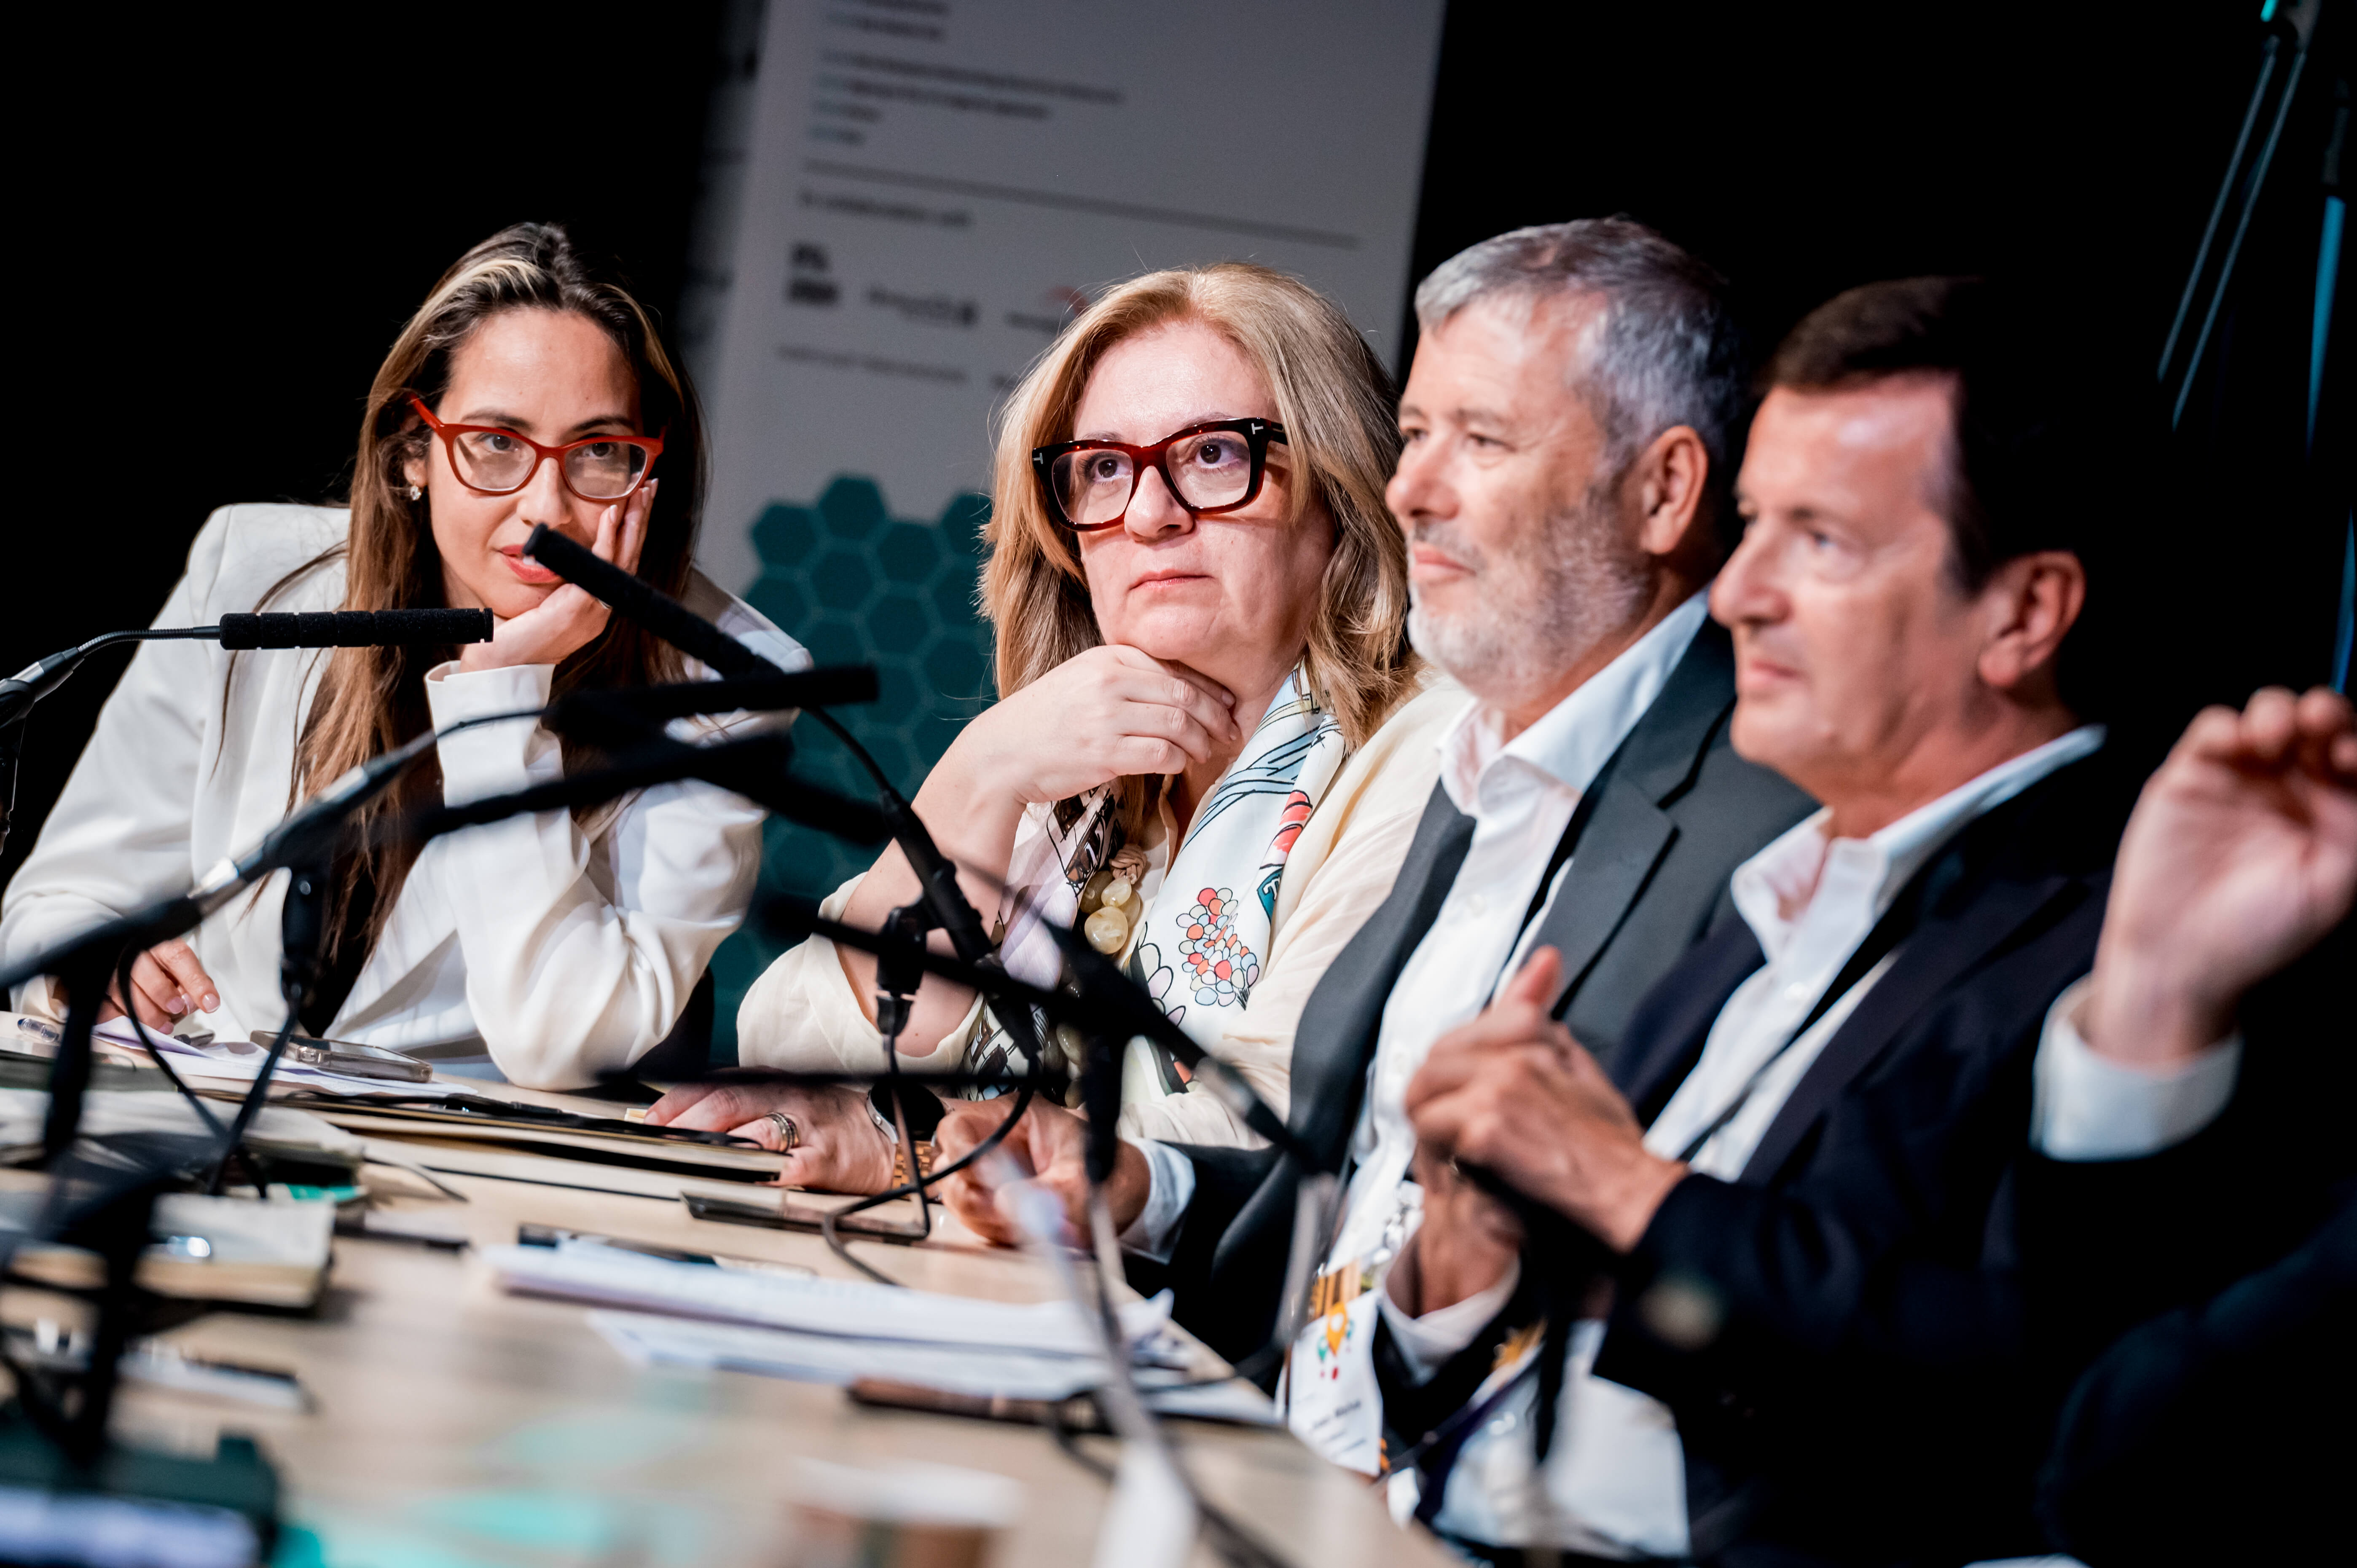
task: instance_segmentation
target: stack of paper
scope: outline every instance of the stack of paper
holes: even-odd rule
[[[324,1120],[367,1135],[477,1144],[582,1161],[746,1183],[773,1182],[783,1170],[785,1155],[749,1144],[718,1144],[665,1135],[664,1130],[629,1123],[619,1118],[554,1119],[529,1104],[503,1104],[471,1095],[448,1106],[375,1103],[353,1098],[312,1107]],[[375,1092],[407,1097],[412,1089],[443,1086],[378,1086]],[[441,1160],[435,1168],[480,1171],[480,1165]],[[464,1092],[464,1086],[448,1086],[453,1092]]]
[[[731,1369],[844,1387],[859,1378],[879,1378],[979,1397],[1058,1401],[1094,1388],[1104,1380],[1102,1357],[1054,1355],[992,1348],[985,1350],[874,1340],[608,1311],[590,1313],[591,1326],[623,1355],[640,1364],[664,1364]]]
[[[877,1379],[977,1398],[1057,1402],[1102,1385],[1106,1371],[1101,1356],[1060,1356],[870,1340],[610,1311],[590,1313],[590,1325],[619,1352],[638,1364],[733,1370],[840,1386],[863,1379]],[[1271,1402],[1259,1389],[1239,1379],[1197,1384],[1174,1369],[1146,1366],[1133,1370],[1146,1404],[1157,1413],[1254,1425],[1282,1424]]]
[[[1013,1305],[848,1281],[721,1271],[576,1241],[555,1247],[494,1247],[483,1255],[509,1290],[639,1310],[592,1312],[591,1325],[624,1355],[639,1362],[735,1369],[840,1386],[859,1379],[882,1379],[979,1397],[1055,1402],[1100,1386],[1108,1374],[1094,1335],[1070,1302]],[[1187,1384],[1188,1347],[1169,1325],[1167,1294],[1123,1306],[1120,1319],[1142,1390],[1167,1413],[1258,1423],[1275,1419],[1266,1399],[1247,1383]]]
[[[135,1276],[140,1286],[165,1296],[304,1307],[317,1299],[326,1279],[336,1206],[326,1200],[257,1199],[168,1193],[156,1199],[150,1225],[155,1242],[143,1253]],[[100,1255],[77,1247],[36,1243],[16,1246],[8,1262],[11,1273],[33,1282],[70,1289],[91,1289],[103,1281]],[[39,1217],[47,1194],[38,1191],[0,1192],[0,1237],[23,1231]]]
[[[850,1281],[716,1270],[590,1244],[555,1247],[496,1247],[482,1253],[507,1290],[693,1317],[780,1327],[839,1337],[1085,1358],[1092,1355],[1092,1337],[1074,1307],[1063,1301],[1017,1305]],[[1125,1310],[1125,1331],[1150,1354],[1161,1350],[1153,1332],[1167,1320],[1167,1308],[1137,1302]]]
[[[348,1174],[358,1170],[365,1155],[361,1138],[305,1112],[289,1107],[264,1106],[249,1128],[245,1144],[258,1154],[293,1162],[333,1167]],[[195,1109],[178,1095],[168,1092],[93,1090],[85,1096],[80,1131],[84,1137],[98,1138],[145,1133],[188,1137],[212,1133]],[[40,1153],[49,1098],[46,1091],[0,1089],[0,1164],[29,1158]],[[235,1107],[224,1102],[216,1108],[215,1118],[224,1128],[234,1116]]]

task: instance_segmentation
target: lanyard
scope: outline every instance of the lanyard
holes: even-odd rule
[[[1679,1163],[1690,1163],[1706,1144],[1727,1127],[1745,1108],[1768,1073],[1837,1004],[1889,956],[1920,922],[1930,865],[1911,880],[1849,957],[1799,1024],[1752,1073],[1731,1101],[1677,1155]]]

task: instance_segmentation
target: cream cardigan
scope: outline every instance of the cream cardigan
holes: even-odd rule
[[[1437,779],[1439,736],[1471,701],[1464,691],[1437,673],[1348,759],[1290,851],[1274,913],[1270,951],[1248,1004],[1211,1050],[1239,1071],[1280,1115],[1287,1111],[1292,1039],[1304,1005],[1332,960],[1389,893]],[[748,992],[738,1017],[740,1059],[748,1064],[805,1070],[872,1072],[881,1066],[883,1043],[842,971],[834,943],[813,937],[780,957]],[[1192,1088],[1183,1095],[1131,1097],[1118,1123],[1125,1135],[1186,1143],[1250,1146],[1263,1141],[1210,1093]],[[901,1058],[911,1071],[946,1071],[957,1067],[981,1015],[978,1003],[929,1057]],[[1153,864],[1139,890],[1150,901],[1157,894],[1169,852],[1167,833],[1147,849]],[[823,903],[822,914],[837,918],[859,882],[855,877]],[[1036,806],[1027,816],[1024,832],[1038,832]]]
[[[488,1056],[509,1079],[540,1088],[580,1087],[636,1060],[669,1033],[716,946],[742,921],[759,868],[760,810],[701,782],[651,788],[592,817],[589,832],[564,811],[521,817],[432,842],[420,854],[329,1033],[338,1039]],[[230,656],[210,642],[145,643],[103,709],[94,734],[0,908],[0,956],[12,961],[151,898],[184,890],[221,861],[251,848],[287,812],[296,736],[326,661],[321,653],[271,650]],[[342,538],[349,518],[342,509],[267,505],[222,508],[205,523],[156,626],[210,624],[224,611],[251,611],[272,585]],[[221,1009],[199,1019],[226,1040],[284,1023],[278,979],[283,876],[217,913],[189,939],[221,992]],[[556,779],[563,769],[556,738],[535,724],[519,721],[472,729],[438,747],[446,800],[455,803]],[[544,705],[553,665],[460,672],[451,663],[427,674],[433,724]],[[809,657],[773,625],[697,575],[688,603],[772,660],[800,669]],[[339,560],[308,575],[272,602],[272,610],[325,610],[341,604],[345,575]],[[18,1009],[54,1016],[60,1007],[45,979],[18,989]]]

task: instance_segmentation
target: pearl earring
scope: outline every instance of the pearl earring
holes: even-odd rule
[[[414,483],[408,486],[407,490],[408,499],[414,502],[422,499],[423,493],[421,487]]]

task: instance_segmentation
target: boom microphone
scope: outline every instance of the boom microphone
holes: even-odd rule
[[[37,703],[60,686],[90,655],[127,641],[217,640],[227,650],[371,646],[447,645],[490,641],[495,624],[489,609],[438,609],[227,614],[216,625],[176,628],[148,628],[106,633],[35,662],[0,683],[0,843],[5,841],[24,723]]]
[[[726,676],[747,679],[780,677],[786,673],[718,628],[630,573],[600,558],[576,542],[543,524],[536,527],[523,547],[526,556],[561,575],[647,630]],[[843,725],[823,708],[812,707],[811,714],[853,753],[877,787],[877,800],[892,833],[918,877],[933,920],[948,936],[956,953],[972,963],[993,956],[985,923],[958,886],[955,871],[888,776]],[[1028,1029],[1027,1020],[1014,1026],[1019,1042]]]
[[[488,609],[413,608],[373,611],[224,614],[215,630],[223,650],[443,645],[491,641],[494,630],[493,614]]]
[[[129,641],[217,640],[227,650],[476,643],[491,640],[495,621],[488,609],[399,609],[364,612],[227,614],[216,625],[177,628],[147,628],[109,632],[35,662],[0,683],[0,725],[23,717],[34,703],[63,683],[82,660],[100,650]]]
[[[771,678],[786,674],[778,666],[630,572],[607,562],[572,539],[543,524],[536,526],[523,547],[526,557],[555,573],[664,641],[691,655],[725,677]]]
[[[565,734],[584,713],[600,717],[610,714],[643,722],[744,712],[770,712],[875,701],[878,690],[877,671],[872,665],[819,667],[785,675],[737,678],[571,693],[552,703],[543,720],[550,729]]]

